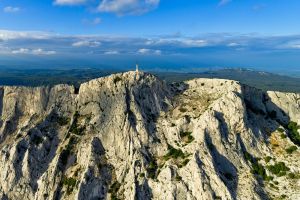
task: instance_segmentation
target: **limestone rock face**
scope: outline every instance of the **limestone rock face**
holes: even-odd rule
[[[0,87],[0,199],[160,199],[264,199],[279,198],[300,199],[300,184],[299,151],[294,140],[290,138],[289,121],[300,123],[300,95],[275,92],[263,92],[232,80],[210,79],[197,79],[169,85],[152,75],[140,72],[127,72],[93,80],[81,85],[79,89],[66,85],[34,88],[24,87]],[[279,172],[273,169],[281,165]],[[293,146],[292,152],[285,150]]]

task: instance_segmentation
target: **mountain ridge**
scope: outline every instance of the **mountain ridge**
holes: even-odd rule
[[[298,179],[289,178],[290,174],[299,175],[297,155],[299,155],[298,146],[290,155],[284,150],[295,145],[291,139],[288,125],[292,121],[300,124],[300,95],[292,93],[266,92],[241,84],[236,81],[220,79],[196,79],[180,83],[168,84],[147,73],[126,72],[92,80],[82,84],[77,88],[67,85],[59,85],[52,87],[0,87],[0,160],[0,198],[5,199],[89,199],[171,199],[259,199],[280,198],[288,194],[290,199],[299,198]],[[289,170],[283,167],[280,171],[287,174],[280,176],[271,168],[283,161]],[[266,157],[271,157],[267,163]]]

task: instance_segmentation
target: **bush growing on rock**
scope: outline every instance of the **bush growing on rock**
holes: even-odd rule
[[[300,127],[296,122],[291,121],[290,123],[289,121],[288,128],[290,130],[289,134],[290,138],[292,141],[293,142],[297,145],[300,146],[300,135],[298,131],[298,130]]]
[[[286,149],[284,150],[289,154],[291,154],[298,149],[296,146],[292,146]]]

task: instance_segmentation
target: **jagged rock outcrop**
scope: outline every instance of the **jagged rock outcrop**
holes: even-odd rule
[[[296,132],[297,126],[288,126],[291,121],[300,123],[300,95],[275,92],[266,93],[231,80],[211,79],[197,79],[181,83],[167,84],[152,75],[144,73],[127,72],[93,80],[81,85],[79,89],[66,85],[34,88],[24,87],[0,87],[0,170],[0,199],[204,199],[243,199],[300,198],[299,151],[295,139],[291,134]]]

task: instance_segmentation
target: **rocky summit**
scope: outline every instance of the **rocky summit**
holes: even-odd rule
[[[146,199],[177,200],[278,199],[300,199],[300,137],[299,133],[300,115],[300,94],[273,92],[264,92],[232,80],[210,79],[196,79],[179,83],[168,84],[149,74],[141,72],[127,72],[89,81],[77,88],[67,85],[59,85],[52,87],[0,87],[0,200],[21,200],[71,199],[93,200],[98,199]]]

